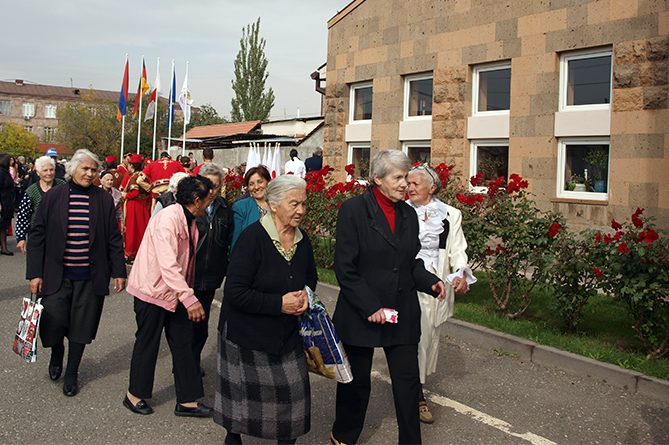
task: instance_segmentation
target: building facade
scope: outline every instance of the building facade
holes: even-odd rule
[[[669,12],[666,2],[647,0],[557,0],[549,2],[528,0],[355,0],[329,21],[324,141],[326,162],[341,172],[346,164],[356,163],[358,175],[368,172],[369,158],[385,148],[403,150],[415,161],[455,164],[455,172],[465,179],[481,171],[487,180],[516,173],[528,180],[540,209],[560,211],[567,217],[572,228],[609,225],[612,218],[626,220],[638,206],[657,218],[659,225],[669,230],[669,111],[668,86]],[[471,190],[485,194],[485,187]]]

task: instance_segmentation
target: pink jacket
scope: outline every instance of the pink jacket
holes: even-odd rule
[[[174,313],[179,302],[187,308],[198,301],[192,288],[194,277],[195,251],[190,255],[189,236],[186,217],[181,205],[174,204],[162,210],[149,222],[129,276],[127,291],[142,301],[159,306]],[[192,245],[197,247],[198,235],[195,219],[191,225]]]

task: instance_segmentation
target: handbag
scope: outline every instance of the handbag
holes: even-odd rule
[[[308,293],[309,307],[299,318],[300,328],[299,330],[308,366],[312,372],[343,383],[348,383],[353,380],[352,371],[343,346],[337,335],[333,324],[325,308],[317,294],[307,286],[305,289]]]
[[[32,293],[31,298],[23,297],[21,316],[16,332],[13,347],[13,351],[29,363],[35,362],[37,357],[37,341],[39,325],[43,310],[43,306],[41,303],[41,298],[33,300]]]

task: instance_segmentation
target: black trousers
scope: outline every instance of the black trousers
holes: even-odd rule
[[[363,428],[371,389],[371,372],[374,348],[360,347],[349,345],[344,345],[352,369],[353,381],[347,384],[337,383],[336,404],[336,417],[333,427],[332,432],[336,440],[345,443],[357,443]],[[418,363],[418,345],[399,345],[384,348],[392,382],[392,387],[399,433],[399,444],[421,444],[421,438],[418,406],[420,389]]]
[[[129,391],[132,395],[144,399],[152,397],[156,363],[163,329],[172,354],[175,386],[177,403],[188,403],[204,396],[202,378],[192,348],[193,334],[192,325],[185,307],[179,302],[174,313],[157,306],[135,298],[134,304],[137,326],[136,338],[131,361]]]
[[[200,368],[201,354],[208,337],[208,322],[210,317],[211,307],[216,290],[195,290],[194,293],[196,297],[202,305],[205,312],[205,320],[198,323],[192,322],[193,328],[193,353],[197,362],[198,369]]]

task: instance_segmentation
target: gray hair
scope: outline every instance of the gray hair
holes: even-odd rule
[[[178,185],[181,180],[189,176],[188,173],[182,172],[177,172],[172,175],[169,181],[168,189],[172,191],[175,195],[178,189]]]
[[[25,161],[25,157],[22,155],[18,157],[17,160],[18,161]]]
[[[441,186],[441,180],[439,179],[439,175],[434,168],[426,164],[414,166],[409,170],[409,175],[414,174],[419,174],[428,185],[429,190],[433,185],[436,185],[436,189],[433,195],[435,195],[440,192]]]
[[[34,163],[34,167],[36,172],[41,172],[42,168],[47,164],[51,164],[51,166],[55,168],[55,162],[51,157],[47,156],[43,156],[37,159],[36,159]]]
[[[322,153],[323,152],[323,148],[322,147],[318,147],[313,151],[313,155],[318,155]]]
[[[390,174],[393,169],[399,169],[403,171],[408,172],[412,165],[410,160],[403,152],[398,150],[384,149],[374,156],[371,162],[370,169],[370,183],[374,184],[374,177],[377,176],[381,179],[383,179]]]
[[[86,149],[78,149],[75,153],[71,160],[65,164],[66,171],[65,178],[68,182],[71,178],[81,162],[88,158],[96,162],[98,173],[103,165],[97,155]]]
[[[225,176],[224,172],[222,168],[216,164],[212,163],[204,163],[200,169],[199,175],[204,176],[213,175],[218,176],[221,182],[223,182]]]
[[[278,206],[282,202],[285,197],[286,192],[293,189],[301,189],[306,190],[306,181],[298,176],[288,174],[286,175],[282,175],[269,182],[265,191],[265,199],[269,205]]]

